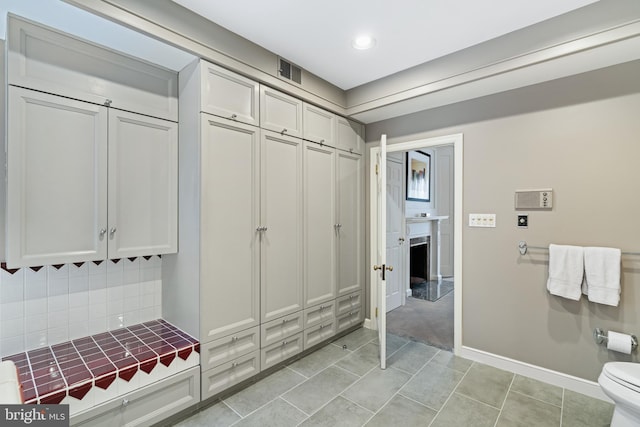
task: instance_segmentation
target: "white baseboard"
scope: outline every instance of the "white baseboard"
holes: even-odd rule
[[[595,398],[613,403],[602,391],[597,382],[589,381],[584,379],[523,362],[468,347],[463,346],[460,352],[460,356],[468,359],[534,379],[553,385],[557,386]]]

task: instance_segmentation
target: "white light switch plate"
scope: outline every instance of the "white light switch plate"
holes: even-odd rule
[[[474,227],[495,228],[496,226],[496,214],[469,214],[469,227]]]

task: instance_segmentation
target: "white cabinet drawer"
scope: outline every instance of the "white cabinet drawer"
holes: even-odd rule
[[[252,125],[259,126],[259,83],[205,61],[201,61],[201,111],[225,118]]]
[[[264,370],[297,354],[303,350],[303,334],[300,333],[285,339],[280,342],[277,342],[261,350],[261,369]]]
[[[190,369],[108,402],[83,413],[78,414],[71,418],[71,425],[76,426],[99,427],[130,426],[150,426],[180,411],[198,403],[200,399],[200,371],[197,366]]]
[[[259,362],[260,353],[256,351],[240,357],[232,361],[223,364],[215,368],[202,372],[202,401],[217,394],[236,384],[257,374],[260,372],[260,360]]]
[[[303,330],[303,312],[299,310],[299,312],[265,323],[261,325],[261,348],[277,342],[281,342],[286,338]]]
[[[219,365],[232,360],[247,353],[258,350],[260,345],[259,330],[257,326],[220,339],[205,344],[201,344],[201,358],[202,370],[205,371]]]
[[[354,293],[340,297],[336,299],[336,310],[335,314],[337,318],[338,317],[343,314],[347,313],[352,310],[356,308],[361,306],[361,294],[363,294],[359,291]]]
[[[304,310],[304,328],[306,328],[322,323],[335,317],[334,311],[335,309],[335,299],[326,303],[314,306]]]
[[[305,329],[304,334],[304,348],[307,349],[323,341],[332,337],[336,332],[336,322],[334,317],[332,315],[332,318],[312,327]]]
[[[283,135],[287,135],[302,138],[302,101],[268,87],[260,85],[260,127],[277,132]]]
[[[337,317],[336,322],[336,333],[340,332],[358,324],[362,321],[362,307],[359,307],[352,310],[341,316]]]

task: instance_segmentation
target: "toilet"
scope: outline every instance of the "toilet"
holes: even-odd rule
[[[614,413],[611,423],[611,427],[636,427],[640,426],[640,363],[620,362],[609,362],[604,365],[601,373],[597,381],[605,394],[614,401],[615,405]]]

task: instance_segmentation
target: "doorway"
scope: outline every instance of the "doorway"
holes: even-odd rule
[[[452,154],[453,174],[453,192],[454,218],[453,227],[448,227],[445,231],[450,235],[453,228],[454,240],[453,259],[440,259],[441,262],[449,263],[449,271],[452,271],[455,278],[453,297],[454,316],[453,323],[453,353],[459,353],[461,349],[462,335],[461,331],[462,317],[462,273],[461,269],[462,241],[462,144],[463,140],[461,134],[442,137],[425,139],[388,145],[385,150],[391,153],[402,153],[412,150],[426,149],[448,145],[453,147]],[[378,220],[378,197],[375,170],[380,157],[380,147],[371,147],[370,152],[370,210],[371,214],[370,239],[371,244],[370,259],[370,265],[374,266],[379,250],[375,242],[378,242],[378,230],[375,225]],[[375,328],[379,325],[386,325],[386,313],[381,313],[378,309],[378,295],[384,292],[378,288],[379,278],[375,271],[371,270],[370,282],[371,286],[371,293],[370,298],[372,318],[368,323]],[[404,282],[409,284],[409,260],[407,255],[407,259],[403,266],[406,272]],[[390,266],[398,256],[385,257]],[[381,322],[373,317],[377,316],[385,316],[385,321]],[[387,171],[385,158],[384,166]],[[406,240],[407,236],[400,236]],[[383,294],[387,294],[386,289]]]

